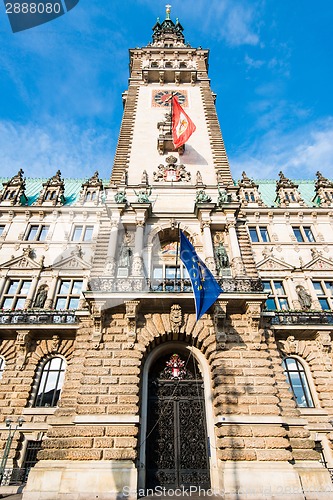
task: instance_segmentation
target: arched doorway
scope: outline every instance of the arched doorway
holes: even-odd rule
[[[192,353],[187,350],[181,348],[163,352],[150,367],[148,377],[146,452],[146,488],[153,488],[160,486],[167,488],[174,488],[196,486],[206,489],[210,488],[209,453],[205,412],[204,385],[201,373]]]

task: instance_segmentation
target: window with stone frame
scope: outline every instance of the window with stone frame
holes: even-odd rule
[[[286,357],[283,362],[284,373],[286,377],[294,396],[296,402],[298,407],[310,408],[315,406],[314,404],[309,385],[307,378],[305,369],[303,365],[297,358],[293,357]]]
[[[85,202],[96,201],[97,197],[97,193],[96,190],[87,190],[84,200]]]
[[[92,240],[93,230],[94,230],[94,226],[90,225],[75,225],[73,229],[72,234],[71,241],[78,242],[87,242]]]
[[[28,228],[26,235],[24,239],[27,241],[45,241],[50,227],[49,225],[31,224]]]
[[[320,305],[323,310],[333,310],[333,280],[319,280],[317,281],[313,281],[313,286],[317,296],[318,301]]]
[[[175,291],[182,289],[182,291],[188,291],[192,290],[191,285],[190,278],[186,268],[179,257],[179,244],[178,247],[178,259],[176,259],[177,249],[177,241],[168,241],[166,242],[162,242],[160,246],[154,254],[153,265],[151,280],[151,286],[154,291]]]
[[[0,358],[0,381],[1,379],[2,378],[5,367],[5,360],[1,355]]]
[[[315,242],[315,239],[310,226],[292,226],[292,229],[297,242]]]
[[[23,463],[21,468],[24,470],[24,482],[26,482],[30,471],[32,467],[34,467],[38,461],[37,456],[42,447],[42,440],[28,440],[26,445]]]
[[[58,281],[56,297],[55,302],[55,310],[65,310],[69,309],[73,310],[78,309],[83,285],[83,281],[78,279],[62,279]]]
[[[32,280],[23,279],[9,279],[5,285],[5,289],[0,305],[1,309],[23,309],[29,292]]]
[[[268,230],[266,226],[249,226],[249,232],[251,240],[253,243],[262,242],[270,242],[270,239]]]
[[[0,225],[0,238],[2,236],[5,230],[6,225],[5,227],[5,225]]]
[[[265,293],[266,292],[269,294],[265,306],[266,310],[287,310],[290,308],[288,299],[283,281],[284,280],[276,280],[270,279],[272,280],[264,280],[262,281]]]
[[[66,367],[66,361],[61,357],[53,357],[42,363],[37,371],[35,383],[36,389],[32,406],[35,407],[56,407],[59,400],[61,391],[63,385]]]

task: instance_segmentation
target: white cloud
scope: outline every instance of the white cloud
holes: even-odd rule
[[[244,145],[239,153],[229,155],[232,173],[235,179],[239,179],[244,169],[252,178],[263,179],[276,179],[279,171],[282,170],[286,176],[295,179],[314,179],[317,169],[326,177],[333,178],[333,117],[329,117],[324,120],[320,120],[286,133],[278,130],[273,130],[261,136],[259,140],[251,144]]]
[[[0,154],[1,176],[12,176],[22,167],[26,177],[51,177],[59,168],[64,177],[82,178],[91,176],[97,169],[103,178],[109,178],[113,161],[113,152],[115,145],[115,138],[111,136],[110,130],[88,128],[84,132],[71,123],[59,123],[51,122],[47,125],[38,125],[30,123],[22,125],[15,124],[4,120],[0,124]]]

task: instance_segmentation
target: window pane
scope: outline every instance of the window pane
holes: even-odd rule
[[[156,279],[162,279],[163,275],[162,272],[163,274],[163,269],[160,267],[156,268],[154,268],[153,271],[153,278]]]
[[[291,358],[286,358],[282,363],[285,369],[285,373],[288,383],[290,383],[294,396],[299,407],[312,407],[314,406],[311,394],[309,388],[308,383],[304,369],[302,365],[297,359]]]
[[[27,299],[23,298],[18,298],[16,301],[16,303],[14,307],[16,308],[14,309],[22,309],[24,308],[25,300]]]
[[[266,301],[266,309],[269,310],[276,310],[277,308],[275,302],[273,298],[268,298]]]
[[[74,229],[73,234],[72,241],[80,241],[83,228],[83,226],[75,226]]]
[[[289,305],[287,299],[283,298],[279,298],[278,300],[280,309],[285,310],[289,309]]]
[[[70,281],[62,281],[61,284],[59,292],[59,294],[63,295],[67,295],[69,293],[70,289]]]
[[[88,226],[85,228],[84,237],[84,241],[91,241],[92,238],[93,228],[92,226]]]
[[[46,238],[48,233],[49,227],[50,226],[42,226],[41,229],[38,240],[41,241],[45,241]]]
[[[325,298],[319,298],[319,302],[322,309],[325,310],[329,310],[330,308],[328,302]]]
[[[294,236],[295,236],[297,241],[299,242],[303,242],[304,241],[303,238],[302,234],[299,228],[293,227]]]
[[[310,227],[304,227],[304,232],[308,241],[310,242],[314,242],[315,240],[312,232]]]
[[[73,283],[72,294],[78,294],[78,296],[81,292],[83,283],[82,281],[74,281]]]
[[[35,240],[38,230],[39,226],[37,225],[32,225],[29,230],[27,238],[28,242],[29,241]]]
[[[269,292],[273,291],[271,290],[271,286],[270,282],[263,281],[262,283],[264,288],[264,291]]]
[[[58,298],[56,301],[55,309],[59,310],[60,309],[65,309],[66,307],[66,303],[67,299],[65,298]]]
[[[13,295],[16,293],[19,285],[19,281],[17,280],[13,281],[11,281],[10,285],[7,292],[8,294]]]
[[[79,304],[79,299],[77,298],[71,298],[69,301],[68,308],[71,309],[77,309]]]
[[[0,236],[3,234],[5,227],[4,225],[0,225]]]
[[[174,266],[167,266],[165,270],[166,275],[166,279],[175,279],[176,273],[176,267]],[[180,272],[178,267],[177,278],[180,278]]]
[[[323,290],[320,282],[313,282],[313,285],[315,290],[318,295],[323,294]]]
[[[27,294],[30,288],[31,282],[32,281],[23,281],[21,285],[20,292],[20,294],[25,295]]]
[[[333,282],[329,282],[325,281],[325,285],[328,293],[328,295],[332,296],[333,294]]]
[[[269,242],[269,238],[267,229],[264,227],[259,227],[261,236],[263,242]]]
[[[277,295],[285,295],[285,291],[283,285],[284,284],[280,281],[275,281],[274,283],[274,287],[276,291]]]
[[[256,228],[249,228],[250,236],[252,242],[259,242],[258,234],[257,233]]]
[[[12,298],[5,298],[5,301],[4,299],[2,307],[5,309],[10,309],[12,308],[13,300]]]

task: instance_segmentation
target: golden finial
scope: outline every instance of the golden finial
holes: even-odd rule
[[[172,5],[168,4],[164,7],[166,7],[166,19],[170,19],[171,6]]]

